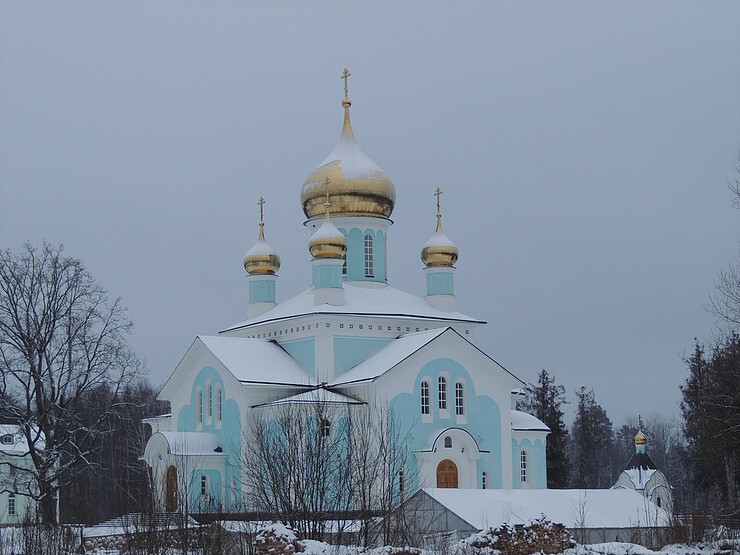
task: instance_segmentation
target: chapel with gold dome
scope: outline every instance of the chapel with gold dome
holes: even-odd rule
[[[250,505],[257,484],[250,483],[234,453],[242,453],[254,429],[254,421],[270,422],[292,407],[333,408],[320,425],[324,437],[339,437],[345,428],[341,418],[355,411],[378,411],[378,419],[391,414],[407,440],[403,467],[391,478],[399,500],[422,487],[485,489],[541,489],[546,487],[545,445],[549,428],[538,419],[515,408],[523,382],[473,343],[475,331],[486,322],[457,311],[454,279],[461,253],[442,227],[441,187],[428,191],[429,227],[418,235],[419,250],[407,255],[419,261],[418,284],[426,283],[426,296],[414,296],[389,284],[387,257],[396,194],[392,180],[359,146],[350,122],[349,73],[345,68],[340,133],[338,143],[295,189],[305,216],[303,242],[311,256],[311,266],[305,268],[307,288],[281,301],[279,245],[269,246],[270,226],[291,224],[272,221],[264,199],[259,200],[259,220],[253,229],[258,238],[242,259],[247,289],[244,320],[226,327],[217,335],[196,337],[158,397],[171,403],[171,414],[149,421],[157,430],[147,444],[144,457],[164,491],[163,498],[177,504],[177,494],[168,490],[181,463],[187,460],[198,488],[190,493],[190,511],[266,509]],[[204,457],[195,456],[193,445],[208,451]],[[454,229],[454,221],[445,220],[445,228]]]

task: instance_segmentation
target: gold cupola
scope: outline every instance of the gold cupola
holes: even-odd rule
[[[635,444],[636,446],[645,445],[646,443],[646,437],[642,431],[642,425],[641,416],[638,416],[638,431],[635,437]]]
[[[345,235],[335,227],[330,218],[330,180],[325,178],[324,183],[326,200],[324,204],[325,210],[325,219],[321,226],[315,231],[311,237],[309,244],[309,250],[312,256],[316,259],[340,259],[345,255],[348,245]]]
[[[345,81],[345,97],[342,103],[344,110],[344,122],[339,141],[329,155],[305,180],[301,190],[301,203],[304,213],[308,219],[320,217],[324,212],[324,180],[329,178],[330,210],[331,216],[363,216],[387,218],[391,215],[395,201],[395,191],[394,186],[387,174],[361,150],[354,136],[350,121],[349,110],[351,103],[348,97],[347,79],[350,75],[346,68],[341,78]]]
[[[431,238],[426,242],[421,252],[421,258],[424,264],[428,267],[442,266],[451,267],[455,264],[458,259],[458,250],[455,244],[444,234],[441,224],[441,216],[439,198],[442,192],[438,187],[434,193],[437,198],[437,224],[435,232]]]
[[[258,203],[260,207],[259,235],[258,239],[254,246],[245,254],[243,262],[244,267],[248,274],[253,275],[274,275],[280,267],[280,258],[276,251],[265,241],[264,232],[263,210],[264,200],[261,196]]]

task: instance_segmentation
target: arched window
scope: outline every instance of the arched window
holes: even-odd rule
[[[455,413],[460,416],[465,414],[464,405],[464,388],[463,383],[457,381],[455,388],[455,402],[456,400],[455,409]]]
[[[331,422],[327,419],[322,419],[321,422],[321,434],[323,438],[327,438],[331,436]]]
[[[430,414],[430,389],[429,384],[426,380],[421,383],[421,414],[426,415]]]
[[[219,424],[222,420],[222,389],[220,384],[216,388],[216,399],[215,397],[216,405],[216,417]]]
[[[365,277],[374,277],[374,268],[373,237],[370,233],[364,236],[365,267]]]
[[[201,475],[201,497],[205,500],[203,501],[207,501],[208,495],[208,480],[206,475]]]
[[[207,419],[209,424],[213,414],[213,401],[212,386],[209,382],[206,387],[206,403]]]
[[[488,475],[486,471],[483,471],[482,476],[482,489],[488,489]]]
[[[656,501],[657,503],[657,505],[660,509],[661,505],[661,501],[660,497],[657,497]]]
[[[203,421],[203,410],[202,412],[203,398],[201,388],[197,388],[196,393],[196,422],[201,425]]]
[[[8,496],[8,515],[13,516],[17,515],[16,514],[16,503],[15,494],[11,492]]]
[[[452,439],[450,436],[446,436],[444,440],[444,447],[447,448],[452,448]]]
[[[439,393],[438,402],[440,410],[447,410],[447,379],[443,376],[439,376]]]
[[[527,455],[526,451],[522,450],[521,452],[520,465],[520,479],[522,483],[526,483],[528,479],[527,459]]]

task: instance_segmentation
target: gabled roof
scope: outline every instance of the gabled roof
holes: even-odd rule
[[[647,453],[643,452],[636,452],[631,458],[624,471],[637,489],[644,489],[647,484],[657,470],[657,467]]]
[[[424,347],[443,336],[448,335],[462,340],[473,349],[485,357],[498,367],[521,383],[519,379],[489,356],[450,327],[406,334],[394,340],[377,352],[368,357],[343,374],[334,379],[330,385],[337,386],[372,381],[389,371]]]
[[[458,312],[446,312],[432,307],[422,298],[409,294],[385,284],[374,282],[344,282],[344,305],[337,306],[326,304],[315,306],[312,289],[308,289],[302,293],[276,306],[258,317],[230,326],[221,333],[255,325],[308,315],[317,314],[367,315],[375,316],[437,320],[452,322],[467,322],[473,324],[481,324],[486,323]]]
[[[497,527],[503,524],[523,524],[539,518],[543,515],[552,522],[564,524],[567,528],[581,528],[585,524],[587,528],[629,528],[637,526],[666,526],[671,518],[665,510],[646,502],[642,495],[632,490],[625,489],[581,490],[577,489],[561,490],[498,490],[426,488],[422,491],[473,527],[480,530],[489,526]],[[585,522],[578,522],[583,510],[587,511]]]
[[[308,405],[312,404],[329,405],[360,405],[365,403],[352,397],[320,387],[315,389],[298,394],[273,401],[253,406],[253,408],[271,407],[289,404],[301,404]]]
[[[538,431],[549,432],[551,431],[549,427],[537,418],[527,413],[516,410],[511,410],[511,429],[517,431]]]
[[[394,367],[432,341],[444,333],[448,328],[439,328],[432,330],[406,334],[392,341],[377,352],[371,355],[334,380],[331,385],[339,385],[373,380]]]

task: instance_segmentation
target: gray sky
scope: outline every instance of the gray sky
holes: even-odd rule
[[[461,249],[456,283],[459,310],[490,322],[476,334],[476,343],[526,382],[544,367],[564,385],[572,402],[577,386],[590,386],[616,425],[636,413],[678,414],[679,386],[687,374],[680,357],[696,337],[709,338],[713,320],[703,310],[716,273],[738,252],[738,213],[731,208],[726,183],[740,140],[740,2],[369,2],[0,2],[0,247],[18,249],[24,241],[64,243],[68,254],[82,259],[113,296],[122,296],[136,325],[132,345],[148,361],[153,383],[163,383],[197,334],[211,334],[246,317],[246,282],[240,260],[257,238],[258,196],[266,197],[266,237],[282,256],[277,298],[286,300],[310,284],[310,259],[298,194],[304,178],[334,147],[341,129],[342,68],[349,67],[353,128],[362,148],[392,177],[398,193],[387,255],[391,285],[422,296],[425,286],[419,251],[434,229],[434,187],[441,186],[445,230]]]

